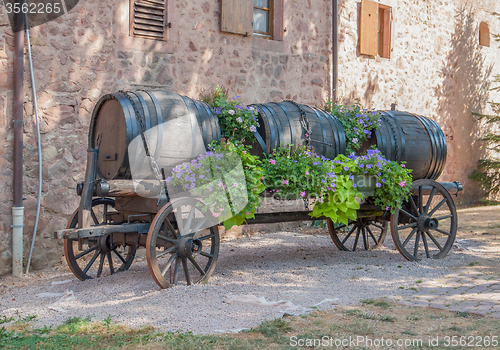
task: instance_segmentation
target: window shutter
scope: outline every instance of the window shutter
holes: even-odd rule
[[[390,7],[379,5],[379,40],[378,44],[379,48],[379,53],[380,57],[386,58],[390,59],[391,41],[391,9]]]
[[[253,0],[221,0],[221,31],[246,35],[251,35],[253,31]]]
[[[166,2],[170,0],[130,0],[130,35],[144,38],[160,40],[167,40],[167,29],[168,25],[167,20]]]
[[[481,22],[479,28],[479,41],[480,45],[488,47],[490,46],[490,34],[488,24],[485,22]]]
[[[375,2],[367,0],[361,0],[360,27],[360,53],[365,55],[376,56],[378,52],[378,32],[379,10],[379,4]]]

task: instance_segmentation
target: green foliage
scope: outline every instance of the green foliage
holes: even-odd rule
[[[203,212],[210,210],[215,217],[228,229],[234,225],[240,225],[248,218],[253,218],[257,208],[260,204],[260,194],[265,188],[262,181],[264,174],[260,166],[261,162],[258,157],[250,154],[250,147],[240,142],[233,143],[223,139],[219,142],[214,141],[210,146],[210,150],[206,153],[191,161],[177,165],[172,171],[172,175],[166,179],[169,186],[169,192],[178,194],[185,192],[200,199],[203,203],[199,209]]]
[[[485,142],[488,150],[492,151],[492,155],[487,158],[479,160],[477,164],[477,169],[468,177],[475,181],[479,182],[479,186],[486,192],[484,197],[494,196],[500,193],[500,159],[498,156],[500,153],[500,102],[496,101],[497,102],[490,102],[494,114],[490,115],[474,114],[479,117],[478,120],[485,122],[488,133],[480,140]],[[500,75],[496,75],[493,82],[500,83]],[[491,90],[500,91],[500,85]],[[496,35],[497,42],[499,39],[498,35]],[[499,14],[496,15],[500,18]]]
[[[374,110],[370,111],[361,107],[359,99],[357,99],[355,104],[351,106],[336,103],[332,101],[325,102],[324,109],[326,111],[337,117],[343,126],[346,138],[346,154],[356,153],[356,151],[360,149],[362,142],[366,140],[371,136],[373,131],[377,129],[380,125],[380,114]]]
[[[219,143],[213,143],[211,149],[215,152],[233,152],[239,156],[244,173],[246,188],[246,196],[247,202],[245,206],[239,213],[224,221],[224,225],[226,230],[230,229],[234,225],[241,225],[246,219],[255,217],[256,210],[260,205],[260,195],[265,189],[265,187],[262,180],[264,177],[265,172],[262,167],[262,163],[258,156],[250,154],[251,147],[240,143],[223,142]]]
[[[329,191],[326,197],[323,197],[321,201],[316,202],[312,212],[309,214],[313,217],[319,217],[324,216],[331,219],[333,223],[342,223],[347,225],[349,220],[356,220],[357,216],[356,210],[360,208],[360,205],[356,198],[362,198],[362,195],[353,186],[352,181],[345,176],[338,176],[336,183],[337,185],[335,191]]]
[[[256,131],[258,124],[257,120],[258,110],[251,106],[249,107],[244,105],[239,98],[239,96],[229,99],[227,90],[226,90],[218,86],[216,88],[207,94],[202,96],[201,98],[215,109],[221,128],[222,136],[233,141],[242,141],[246,139],[249,140],[253,138],[252,132]]]
[[[400,207],[404,201],[408,199],[412,182],[411,169],[407,169],[404,164],[398,164],[397,162],[389,161],[382,156],[379,150],[368,150],[366,154],[361,156],[350,155],[348,158],[340,154],[335,160],[336,167],[334,171],[348,176],[353,180],[355,175],[365,175],[374,176],[376,180],[375,187],[375,192],[373,198],[374,204],[393,212],[396,207]]]
[[[354,189],[352,181],[345,176],[337,176],[333,170],[334,166],[332,161],[323,156],[319,156],[303,147],[294,148],[290,145],[286,148],[281,147],[273,151],[263,163],[265,174],[265,184],[273,196],[280,198],[292,199],[301,198],[318,198],[310,215],[314,217],[326,216],[334,222],[341,222],[345,223],[356,218],[356,211],[360,207],[355,197],[363,197]]]
[[[310,151],[304,145],[293,150],[293,144],[286,147],[281,147],[273,151],[264,161],[262,166],[266,175],[264,181],[265,185],[275,197],[290,199],[312,197],[319,198],[325,195],[333,187],[335,187],[336,176],[331,168],[331,161]]]

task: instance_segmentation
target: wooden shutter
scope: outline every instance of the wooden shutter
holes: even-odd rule
[[[378,36],[379,8],[379,4],[375,2],[367,0],[361,0],[360,23],[360,53],[365,55],[376,56],[378,52]]]
[[[246,35],[251,35],[253,32],[253,0],[221,0],[221,31]]]
[[[379,5],[379,31],[378,46],[379,56],[381,57],[390,59],[391,43],[391,8],[387,6]]]
[[[488,24],[485,22],[481,22],[479,28],[479,41],[480,45],[488,47],[490,46],[490,34]]]
[[[145,38],[159,40],[167,40],[167,29],[170,25],[167,21],[167,2],[172,0],[130,0],[130,35]]]

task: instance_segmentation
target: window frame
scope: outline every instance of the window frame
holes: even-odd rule
[[[377,2],[369,0],[362,0],[360,4],[359,41],[359,53],[362,55],[390,59],[392,50],[392,36],[393,14],[392,7],[387,5],[381,4]]]
[[[275,9],[275,1],[273,0],[268,0],[269,2],[269,6],[268,8],[264,7],[255,6],[255,0],[250,0],[254,2],[253,7],[253,13],[251,14],[255,15],[255,11],[256,9],[266,11],[268,12],[268,24],[269,32],[265,32],[257,31],[253,25],[254,23],[253,18],[252,21],[253,31],[253,35],[262,38],[270,40],[273,40],[274,36],[275,19],[274,15]]]

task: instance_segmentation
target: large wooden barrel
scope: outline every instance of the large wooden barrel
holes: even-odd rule
[[[401,111],[381,111],[381,126],[377,129],[372,137],[371,143],[376,144],[378,148],[384,155],[387,159],[400,162],[406,160],[408,168],[413,169],[412,175],[414,179],[437,179],[443,171],[446,162],[447,150],[447,146],[445,137],[439,125],[434,121],[424,117]]]
[[[206,103],[198,101],[168,91],[154,90],[153,91],[119,92],[103,96],[97,103],[94,109],[91,121],[89,135],[89,146],[98,149],[98,170],[103,179],[130,179],[131,173],[128,154],[128,147],[133,140],[140,136],[144,126],[145,131],[155,128],[154,144],[148,146],[151,155],[156,157],[169,151],[174,157],[183,152],[183,148],[189,148],[189,145],[179,145],[178,149],[167,150],[163,149],[165,144],[162,140],[175,138],[181,128],[175,123],[178,120],[187,115],[195,115],[205,146],[221,137],[219,122],[213,109]],[[178,126],[169,130],[161,127],[163,125],[176,125]],[[185,126],[190,129],[183,132],[191,132],[191,126]]]
[[[345,153],[346,145],[346,141],[343,127],[337,118],[326,112],[317,108],[299,104],[290,101],[277,102],[252,105],[259,110],[258,115],[258,121],[260,125],[257,129],[256,136],[259,142],[254,147],[258,151],[255,153],[268,153],[282,145],[287,145],[291,144],[295,147],[306,144],[306,132],[305,123],[309,124],[310,133],[309,138],[310,145],[315,152],[328,158],[333,159],[339,154]]]

